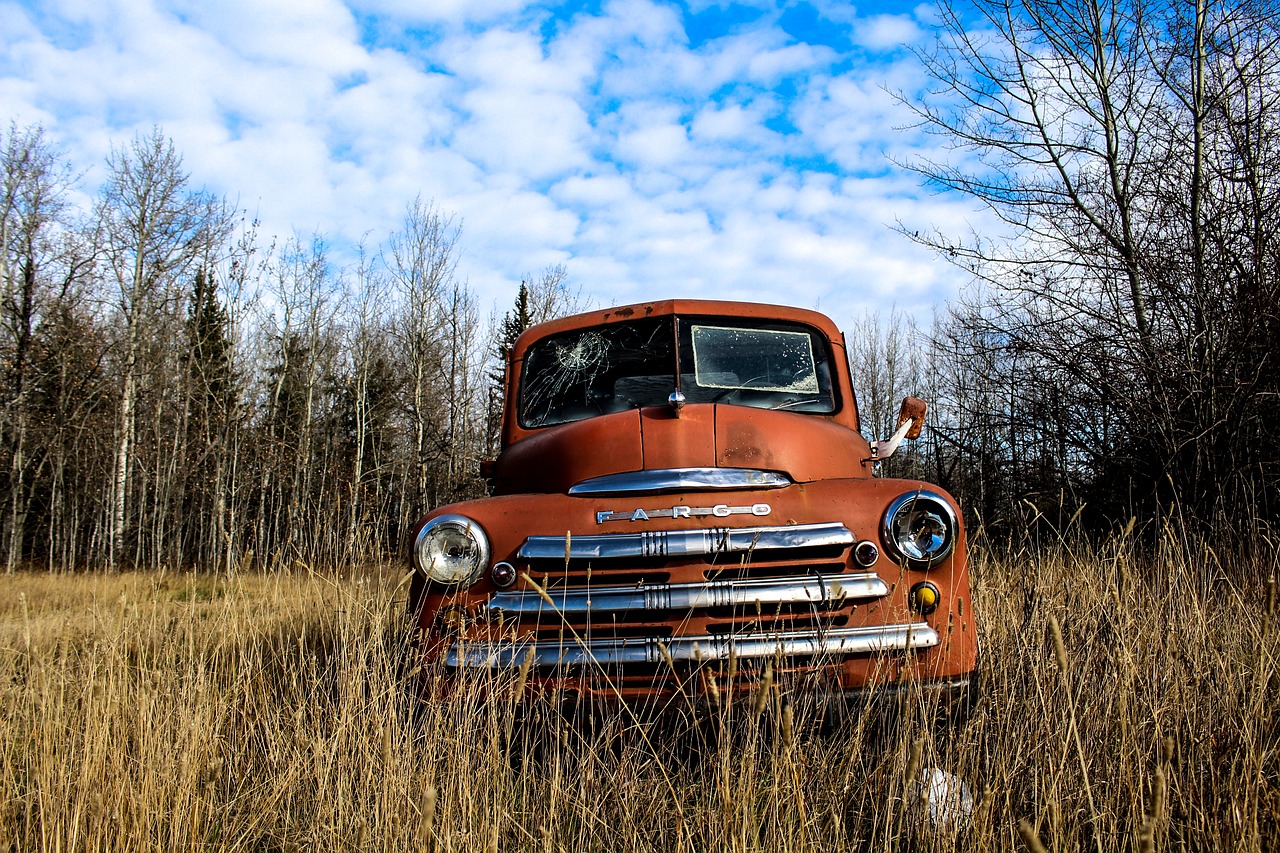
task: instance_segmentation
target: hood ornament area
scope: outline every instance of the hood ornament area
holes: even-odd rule
[[[679,417],[686,403],[686,396],[677,388],[671,392],[668,398],[668,403],[677,417]]]

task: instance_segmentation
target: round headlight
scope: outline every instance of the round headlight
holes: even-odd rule
[[[489,560],[489,543],[483,531],[475,521],[462,515],[447,514],[429,520],[418,533],[414,550],[417,567],[429,581],[447,585],[470,584],[477,581]]]
[[[883,540],[886,547],[898,562],[912,569],[929,568],[937,565],[949,555],[954,547],[958,526],[956,515],[950,503],[937,494],[924,490],[903,494],[891,504],[885,514],[883,525]]]

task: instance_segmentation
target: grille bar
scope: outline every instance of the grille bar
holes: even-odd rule
[[[623,534],[594,534],[571,537],[566,548],[566,536],[529,536],[520,548],[519,557],[528,560],[547,559],[613,559],[671,557],[817,547],[849,546],[855,541],[852,533],[841,523],[820,523],[793,526],[653,531]]]
[[[452,645],[445,654],[445,664],[451,667],[475,669],[516,666],[522,663],[529,651],[533,650],[533,664],[540,666],[571,665],[662,664],[668,655],[673,662],[728,660],[732,652],[738,659],[765,658],[778,654],[785,656],[835,656],[897,652],[935,647],[940,643],[937,633],[924,622],[878,626],[832,629],[819,633],[811,631],[774,632],[756,635],[722,636],[709,635],[673,638],[663,641],[647,638],[618,638],[590,640],[579,643],[571,640],[498,643],[477,642]]]
[[[816,576],[713,581],[703,583],[638,585],[548,590],[551,605],[533,590],[515,590],[496,593],[489,599],[488,610],[505,614],[529,615],[547,612],[569,614],[636,611],[685,611],[702,608],[808,603],[840,606],[846,601],[878,598],[889,594],[888,585],[873,572],[850,575]]]

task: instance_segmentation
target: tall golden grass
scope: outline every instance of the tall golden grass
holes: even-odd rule
[[[670,717],[641,722],[620,709],[587,723],[561,719],[550,703],[515,704],[518,672],[498,675],[498,683],[424,700],[403,655],[404,605],[393,574],[346,578],[308,573],[222,577],[180,574],[65,575],[21,574],[0,578],[0,845],[12,850],[494,851],[730,850],[1280,850],[1280,636],[1274,598],[1274,553],[1225,570],[1212,550],[1167,539],[1156,558],[1136,558],[1123,539],[1099,548],[1070,547],[974,555],[984,659],[983,693],[966,723],[933,726],[908,692],[883,703],[897,710],[847,716],[819,730],[815,707],[786,700],[787,683],[771,680],[751,698],[703,711],[704,721],[682,733]],[[934,767],[963,779],[973,793],[973,814],[934,826],[917,795]]]

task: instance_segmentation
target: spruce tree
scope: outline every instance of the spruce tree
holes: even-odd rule
[[[496,454],[500,444],[502,420],[505,405],[506,383],[506,372],[509,356],[520,334],[533,324],[527,282],[522,280],[513,310],[506,312],[501,322],[494,348],[495,364],[489,373],[490,385],[486,423],[486,454],[491,457]]]

